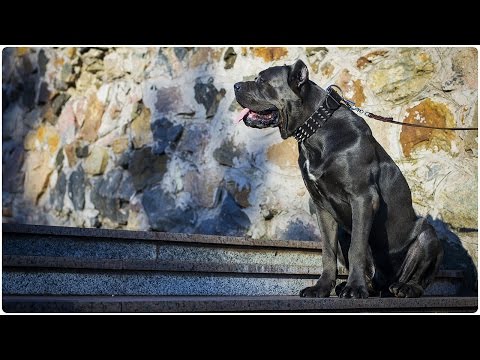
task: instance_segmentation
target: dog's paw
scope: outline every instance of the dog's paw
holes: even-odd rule
[[[367,287],[364,285],[352,285],[346,284],[340,292],[338,296],[341,298],[367,298],[369,297],[369,293]]]
[[[420,297],[423,293],[423,289],[420,285],[413,282],[404,283],[398,282],[391,285],[390,285],[389,289],[392,294],[396,297]]]
[[[312,298],[317,297],[321,297],[325,298],[330,296],[330,289],[327,287],[320,286],[318,285],[314,285],[316,286],[307,287],[301,290],[299,295],[301,296],[299,297],[307,297]]]

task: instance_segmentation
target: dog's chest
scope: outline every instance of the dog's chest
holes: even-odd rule
[[[303,179],[314,182],[322,181],[322,175],[319,171],[318,163],[320,159],[321,161],[319,154],[315,154],[307,150],[307,149],[302,142],[299,147],[300,156],[299,160],[300,170],[301,168]]]
[[[335,171],[329,171],[328,159],[321,159],[321,154],[308,151],[302,143],[299,147],[300,156],[299,159],[299,164],[304,182],[312,198],[316,203],[330,212],[336,218],[340,218],[345,214],[350,214],[350,210],[341,181],[335,175]]]

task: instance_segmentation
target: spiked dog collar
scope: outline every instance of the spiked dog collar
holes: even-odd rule
[[[323,102],[315,112],[299,127],[294,131],[294,137],[298,142],[302,142],[306,139],[313,135],[316,131],[322,127],[325,123],[340,106],[343,99],[332,87],[336,85],[331,85],[326,89],[327,95]]]

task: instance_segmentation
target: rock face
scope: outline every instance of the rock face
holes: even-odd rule
[[[289,64],[300,58],[308,65],[311,79],[321,86],[336,84],[342,88],[344,96],[368,111],[400,121],[438,126],[476,127],[478,123],[478,55],[476,48],[414,48],[236,47],[226,48],[6,48],[3,52],[2,85],[3,221],[143,230],[194,232],[273,239],[319,240],[318,225],[309,210],[309,198],[298,168],[298,146],[294,139],[282,140],[277,129],[252,129],[233,121],[241,108],[234,99],[233,83],[244,80],[253,80],[258,72],[269,66]],[[373,134],[402,170],[411,188],[414,207],[418,215],[426,216],[438,231],[449,253],[444,264],[472,271],[467,259],[477,264],[478,214],[477,194],[478,133],[474,131],[447,131],[395,126],[366,118]]]
[[[368,75],[368,85],[371,90],[382,99],[398,104],[407,102],[422,91],[434,74],[435,67],[430,54],[423,49],[410,48],[408,49],[401,49],[397,57],[389,57],[375,66]]]

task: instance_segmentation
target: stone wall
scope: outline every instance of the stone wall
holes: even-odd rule
[[[297,167],[297,148],[294,140],[282,141],[277,129],[255,130],[232,122],[241,107],[234,101],[233,83],[251,78],[267,66],[289,64],[301,57],[309,66],[311,78],[321,86],[339,84],[347,97],[366,110],[402,121],[444,126],[478,126],[477,50],[473,48],[256,48],[244,47],[222,48],[5,48],[2,55],[3,171],[2,203],[3,221],[87,227],[96,227],[251,236],[255,238],[297,239],[312,240],[319,238],[316,222],[310,211],[309,198]],[[477,262],[477,132],[429,130],[386,124],[366,119],[375,136],[402,169],[412,190],[415,209],[421,215],[428,216],[449,249],[449,259],[457,263]]]

